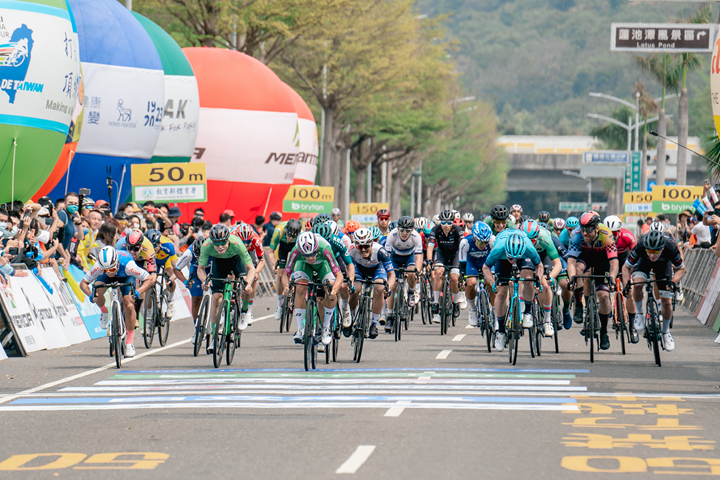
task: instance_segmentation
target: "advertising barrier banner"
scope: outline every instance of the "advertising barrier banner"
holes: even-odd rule
[[[89,296],[84,296],[84,301],[81,302],[79,299],[74,299],[77,307],[87,330],[92,339],[100,338],[106,336],[106,330],[100,328],[100,312],[99,307],[90,301]],[[81,282],[85,275],[82,271],[76,267],[71,265],[69,270],[75,280],[79,283]]]
[[[1,344],[0,345],[0,361],[1,361],[8,358]]]
[[[30,353],[41,350],[46,349],[47,345],[42,328],[35,321],[29,307],[22,294],[16,294],[11,287],[0,284],[0,296],[12,323],[13,328],[16,338],[21,344],[26,353]]]
[[[46,295],[52,303],[63,326],[65,334],[70,344],[75,344],[90,340],[90,336],[73,300],[73,297],[67,283],[60,281],[54,271],[50,268],[45,268],[41,269],[41,277],[50,285],[53,290],[52,294],[43,288]]]
[[[10,277],[10,284],[15,296],[16,301],[24,302],[27,304],[35,322],[42,329],[48,349],[61,348],[71,345],[64,332],[64,328],[55,310],[54,306],[49,300],[45,294],[45,289],[40,283],[33,273],[27,277]]]
[[[696,187],[692,186],[652,186],[652,211],[659,212],[665,214],[677,214],[686,209],[692,209],[692,203],[703,195],[703,186]]]

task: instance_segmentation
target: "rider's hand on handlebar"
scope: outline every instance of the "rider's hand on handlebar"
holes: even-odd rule
[[[673,292],[673,293],[677,291],[677,286],[674,282],[670,281],[668,281],[667,286],[668,291]]]
[[[626,297],[630,294],[631,286],[630,282],[623,287],[623,295]]]

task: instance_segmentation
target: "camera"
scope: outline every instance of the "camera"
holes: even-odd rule
[[[91,194],[91,190],[86,188],[80,188],[79,191],[79,195],[86,196],[90,195]]]

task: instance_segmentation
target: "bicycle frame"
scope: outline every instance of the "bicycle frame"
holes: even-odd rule
[[[644,285],[646,294],[646,309],[644,321],[645,323],[645,336],[649,349],[653,351],[656,365],[661,367],[660,348],[665,349],[662,331],[659,320],[659,315],[657,309],[657,303],[654,297],[654,285],[663,281],[670,281],[670,278],[660,279],[648,279],[641,281],[629,282],[629,286],[638,285]]]

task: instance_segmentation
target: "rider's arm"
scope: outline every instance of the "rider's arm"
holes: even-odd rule
[[[631,267],[627,260],[626,261],[622,267],[622,273],[623,285],[628,285],[631,279]]]
[[[459,268],[463,278],[466,274],[467,263],[467,259],[469,248],[469,243],[467,238],[463,238],[461,241],[458,254],[459,256]]]
[[[550,273],[550,277],[556,280],[558,276],[562,270],[562,264],[560,259],[559,257],[552,260],[552,265],[553,267]]]
[[[87,273],[83,279],[80,284],[80,289],[87,295],[92,297],[92,292],[90,288],[90,284],[94,282],[102,273],[102,271],[99,265],[95,265],[92,270]]]

